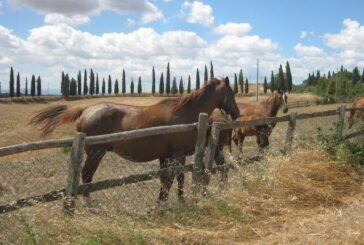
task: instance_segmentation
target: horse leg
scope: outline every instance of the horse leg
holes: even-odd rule
[[[242,151],[243,144],[245,139],[245,135],[241,133],[240,133],[238,137],[238,145],[239,153],[238,158],[239,160],[242,159],[243,156]]]
[[[161,185],[159,197],[158,203],[165,202],[168,200],[169,191],[173,183],[173,179],[174,181],[175,174],[167,172],[162,174],[161,173],[160,179]],[[160,169],[164,169],[169,167],[169,161],[172,159],[165,158],[161,158],[159,159],[160,163]]]
[[[184,195],[184,190],[185,174],[182,172],[177,175],[178,189],[178,198],[181,203],[183,203],[185,202]],[[186,157],[184,156],[180,157],[179,157],[175,160],[177,160],[178,166],[184,166],[186,161]]]
[[[90,183],[98,167],[101,160],[105,154],[106,153],[106,149],[86,149],[87,157],[87,158],[84,165],[82,169],[82,179],[83,183]],[[90,193],[84,193],[84,198],[86,198],[86,202],[89,202]]]
[[[220,147],[217,149],[216,150],[214,158],[216,165],[220,166],[224,166],[226,162],[225,163],[225,159],[223,151],[223,147]],[[228,180],[228,176],[227,174],[228,170],[226,169],[222,169],[221,172],[220,176],[222,184],[227,184]]]

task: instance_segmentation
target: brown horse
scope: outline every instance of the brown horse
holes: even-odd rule
[[[260,114],[264,115],[268,117],[274,117],[277,115],[278,111],[281,107],[283,108],[283,112],[286,113],[288,112],[287,96],[284,91],[278,91],[280,92],[275,91],[268,99],[264,100],[257,104],[239,103],[238,106],[240,111],[240,115],[242,116],[247,115]]]
[[[154,105],[148,106],[135,106],[111,103],[102,103],[82,108],[69,108],[64,105],[46,108],[31,119],[32,124],[43,124],[42,131],[43,136],[49,134],[57,127],[62,124],[77,121],[77,131],[82,132],[89,136],[106,134],[158,126],[184,124],[197,122],[200,113],[206,113],[210,115],[215,108],[222,109],[234,119],[239,115],[239,110],[235,101],[234,94],[229,84],[229,79],[214,79],[201,89],[177,99],[165,99]],[[90,183],[96,171],[101,160],[107,151],[112,151],[124,158],[136,162],[144,162],[159,159],[161,168],[165,168],[172,164],[184,164],[185,156],[193,153],[197,135],[196,131],[158,135],[111,143],[85,146],[87,158],[82,170],[82,177],[83,183]],[[167,174],[161,177],[161,185],[159,201],[166,201],[175,176]],[[178,183],[178,197],[183,200],[184,175],[180,173],[177,177]],[[84,196],[89,197],[88,193]]]
[[[239,152],[239,158],[241,158],[242,154],[242,147],[246,136],[256,136],[256,141],[258,145],[259,149],[259,152],[261,152],[269,146],[269,141],[268,139],[271,133],[272,129],[271,125],[267,124],[262,124],[264,125],[257,125],[238,128],[234,128],[234,135],[232,139],[233,139],[234,143],[238,146]],[[236,121],[248,121],[257,119],[266,118],[266,116],[262,114],[255,114],[253,115],[241,116],[236,119]]]
[[[249,120],[261,118],[266,117],[275,117],[282,106],[283,112],[286,113],[288,112],[287,96],[284,91],[278,91],[280,92],[275,91],[268,99],[264,100],[257,104],[253,104],[241,103],[238,104],[240,112],[241,120]],[[232,137],[234,140],[235,144],[239,145],[240,154],[243,142],[239,143],[239,139],[244,140],[245,136],[257,136],[257,143],[260,149],[269,147],[269,137],[272,131],[276,124],[273,123],[268,126],[266,125],[251,127],[243,128],[235,130],[234,129],[234,133],[239,132],[240,136],[238,135]]]
[[[355,118],[362,119],[364,120],[364,111],[350,111],[348,118],[349,129],[353,126]],[[360,108],[364,108],[364,98],[358,98],[353,102],[352,107]]]

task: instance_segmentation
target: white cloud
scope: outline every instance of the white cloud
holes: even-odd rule
[[[135,25],[135,20],[131,19],[132,18],[127,18],[127,24],[125,24],[129,27],[131,27]]]
[[[250,24],[248,23],[236,23],[228,22],[230,23],[223,24],[218,26],[214,28],[214,32],[221,35],[232,35],[241,36],[246,34],[250,32],[252,28]]]
[[[52,13],[54,14],[46,14],[44,18],[44,22],[48,24],[58,24],[63,23],[71,25],[71,26],[75,26],[85,24],[89,22],[90,20],[91,19],[87,16],[81,15],[67,16],[60,14],[56,14]]]
[[[347,50],[364,51],[364,26],[360,25],[360,23],[354,20],[348,19],[343,20],[343,29],[338,33],[333,34],[329,33],[324,35],[324,39],[326,43],[326,45],[334,49]]]
[[[196,23],[204,25],[210,25],[214,24],[214,21],[213,10],[211,6],[207,4],[205,4],[199,1],[195,1],[191,2],[185,1],[182,6],[182,12],[183,14],[186,9],[188,11],[186,20],[190,23]]]
[[[307,46],[303,45],[300,43],[298,43],[294,48],[297,54],[301,56],[322,56],[324,55],[324,51],[321,49],[317,47],[313,46]]]
[[[142,15],[142,19],[143,23],[149,23],[163,18],[163,15],[161,11],[154,5],[148,2],[147,3],[147,4],[149,8],[151,10]]]
[[[64,0],[60,1],[50,0],[8,0],[8,4],[13,7],[28,6],[37,10],[45,14],[59,14],[65,16],[85,16],[98,14],[103,11],[108,10],[113,11],[120,14],[127,14],[132,13],[137,14],[142,16],[142,22],[147,23],[163,18],[162,12],[153,4],[149,1],[145,0],[80,0],[76,1],[72,0]]]
[[[306,31],[302,31],[300,35],[300,38],[303,39],[307,37],[308,33]]]

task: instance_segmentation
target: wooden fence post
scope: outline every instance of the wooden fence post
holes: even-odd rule
[[[286,155],[290,149],[292,144],[294,133],[295,128],[296,124],[297,112],[293,112],[291,113],[290,114],[290,118],[288,122],[288,127],[286,133],[285,143],[283,151]]]
[[[73,139],[72,149],[70,154],[70,158],[68,175],[66,191],[66,196],[64,202],[64,211],[69,213],[73,213],[75,206],[75,201],[77,194],[80,178],[80,173],[83,160],[83,154],[86,134],[78,132],[75,136],[74,141]]]
[[[208,170],[210,173],[213,165],[214,159],[217,146],[218,146],[218,142],[221,129],[220,125],[224,123],[219,122],[215,122],[212,124],[211,133],[209,138],[208,147],[207,145],[206,159],[205,166]],[[206,177],[206,182],[209,183],[210,175],[210,174],[207,176]]]
[[[337,140],[340,141],[342,140],[344,125],[345,115],[346,105],[342,105],[338,108],[339,110],[339,119],[337,127]]]
[[[206,136],[208,124],[208,114],[204,113],[200,113],[199,118],[197,130],[197,138],[195,147],[194,162],[193,170],[192,175],[192,182],[193,192],[195,193],[199,192],[201,186],[203,181],[205,171],[204,162],[203,162],[206,145]]]

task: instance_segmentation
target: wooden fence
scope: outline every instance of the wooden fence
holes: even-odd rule
[[[221,130],[256,125],[260,125],[269,123],[288,122],[284,152],[288,152],[293,139],[296,121],[304,119],[338,115],[337,134],[339,140],[348,139],[363,134],[363,130],[344,136],[343,135],[344,116],[346,111],[355,110],[364,111],[364,108],[349,108],[348,110],[344,104],[336,110],[297,114],[296,112],[284,116],[229,123],[214,122],[211,127],[211,133],[206,147],[206,135],[208,127],[208,115],[204,113],[200,114],[198,123],[180,125],[164,126],[135,130],[104,135],[92,136],[86,137],[84,133],[77,133],[73,139],[69,138],[65,139],[49,140],[9,146],[0,148],[0,156],[4,156],[34,150],[72,146],[70,156],[69,169],[66,187],[40,195],[20,199],[13,203],[4,205],[0,205],[0,214],[16,210],[23,207],[32,206],[37,203],[48,202],[58,200],[64,198],[64,211],[72,213],[75,207],[75,198],[81,194],[97,191],[128,184],[151,180],[159,177],[167,172],[181,173],[192,172],[192,180],[194,192],[198,191],[200,187],[208,184],[211,173],[218,171],[226,171],[230,166],[213,166],[214,155]],[[88,145],[121,141],[137,138],[162,134],[187,132],[185,131],[197,130],[197,139],[195,147],[194,163],[183,166],[177,166],[141,174],[131,175],[126,177],[111,179],[80,185],[80,174],[84,151],[84,146]]]

